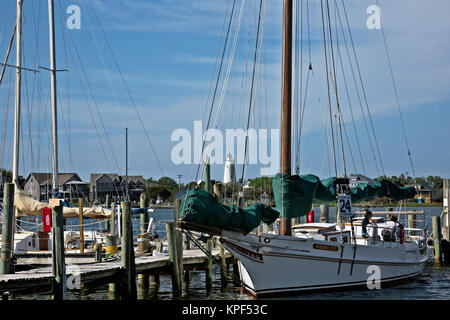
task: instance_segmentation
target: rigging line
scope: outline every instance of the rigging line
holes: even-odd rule
[[[210,126],[211,118],[217,93],[218,87],[220,80],[220,78],[222,71],[223,64],[228,42],[229,36],[230,31],[234,14],[236,0],[234,0],[233,3],[232,11],[230,17],[228,25],[226,37],[222,53],[222,56],[217,77],[215,88],[210,109],[207,125],[204,138],[203,136],[202,139],[202,147],[201,151],[199,165],[198,163],[196,174],[196,178],[195,180],[197,181],[199,170],[203,161],[203,155],[206,139],[206,133],[208,130]]]
[[[107,78],[108,83],[114,98],[115,105],[117,110],[120,115],[121,120],[123,128],[127,127],[126,126],[124,122],[124,118],[121,110],[118,105],[118,101],[117,96],[112,84],[110,77],[109,77],[103,56],[101,53],[97,39],[94,34],[92,30],[92,25],[88,14],[87,16],[87,20],[90,28],[91,36],[94,41],[96,48],[102,64],[104,73],[106,78]],[[118,169],[120,170],[119,166]]]
[[[106,163],[110,172],[112,172],[110,164],[108,160],[108,157],[104,148],[95,119],[95,118],[91,109],[91,106],[88,99],[85,87],[84,87],[82,79],[79,71],[77,70],[76,69],[76,73],[79,79],[83,94],[86,100],[86,104],[87,104],[91,117],[92,122],[94,126],[100,146],[103,152],[105,157]],[[72,57],[73,59],[73,54]]]
[[[383,174],[385,176],[385,172],[381,156],[377,139],[375,133],[375,131],[367,99],[367,97],[365,89],[363,85],[363,82],[361,72],[358,61],[355,48],[352,34],[350,28],[347,12],[345,7],[344,0],[342,0],[342,3],[346,20],[353,51],[360,81],[361,82],[361,86],[369,118],[369,120],[374,138],[375,144],[377,150],[378,156]]]
[[[69,166],[72,172],[74,169],[73,159],[72,154],[71,125],[70,100],[70,90],[69,73],[67,73],[66,81],[67,89],[67,105],[68,115],[67,124],[68,134],[66,134],[68,144],[69,154]],[[61,30],[63,30],[62,34],[63,42],[64,54],[67,68],[69,64],[68,60],[67,49],[66,41],[65,30],[63,23],[63,19],[59,19],[61,27]],[[63,17],[63,13],[60,1],[58,1],[59,6],[58,7],[60,12],[60,16]]]
[[[249,129],[251,112],[253,101],[252,102],[254,88],[255,76],[257,60],[259,45],[260,27],[262,7],[262,0],[260,0],[259,13],[257,30],[256,41],[256,46],[254,55],[253,68],[252,81],[251,86],[250,97],[248,115],[247,121],[246,136],[245,142],[244,157],[244,162],[242,172],[242,183],[244,182],[245,170],[245,162],[247,154],[248,144],[248,131]]]
[[[94,7],[91,0],[89,0],[90,4],[93,9],[94,15],[99,23],[100,29],[104,37],[106,43],[109,49],[114,61],[116,67],[120,75],[121,79],[130,99],[133,106],[138,117],[140,123],[145,133],[148,142],[151,148],[157,162],[157,164],[163,176],[165,176],[164,171],[162,167],[156,152],[152,143],[151,142],[149,135],[144,125],[143,121],[139,112],[132,96],[129,88],[125,80],[111,46],[105,33],[101,23],[97,15]]]
[[[2,137],[2,146],[1,159],[0,168],[4,169],[4,158],[6,151],[6,141],[7,127],[9,115],[9,108],[11,92],[12,83],[11,79],[12,77],[12,73],[8,71],[8,79],[7,83],[8,85],[7,92],[6,96],[5,113],[3,126]]]
[[[339,45],[339,41],[337,41],[337,52],[338,60],[339,60],[342,72],[343,80],[347,98],[351,115],[353,127],[357,143],[357,145],[362,166],[364,175],[366,175],[366,172],[362,156],[361,148],[360,147],[360,143],[356,128],[352,106],[351,102],[347,83],[346,79],[342,60]]]
[[[331,21],[329,5],[329,0],[326,0],[327,8],[328,24],[330,44],[332,65],[333,69],[332,70],[333,72],[332,83],[334,78],[334,85],[336,101],[336,105],[338,113],[339,114],[341,114],[339,99],[338,95],[337,82],[335,63],[334,51],[333,46],[333,39],[331,25]],[[342,157],[343,163],[344,177],[347,177],[346,162],[343,142],[342,129],[341,118],[340,115],[338,119],[341,144]]]
[[[301,117],[301,101],[302,97],[303,65],[303,0],[294,2],[295,6],[295,40],[294,44],[295,50],[295,62],[294,69],[295,67],[294,78],[294,91],[293,126],[293,131],[297,141],[300,139],[299,134],[300,130],[299,125]],[[300,143],[293,143],[294,161],[294,165],[296,174],[299,174],[300,152],[297,147]]]
[[[214,121],[215,124],[214,127],[217,128],[218,119],[220,116],[222,110],[223,104],[227,89],[232,66],[233,64],[234,57],[237,41],[239,34],[242,19],[243,9],[246,0],[242,0],[241,6],[238,19],[234,37],[232,47],[224,80],[222,87],[216,114]]]
[[[14,25],[13,31],[10,40],[5,58],[4,63],[2,66],[2,70],[0,76],[0,87],[3,80],[4,74],[6,70],[7,65],[11,49],[13,45],[16,31],[16,25]]]
[[[323,41],[324,48],[325,68],[327,87],[327,102],[329,111],[330,123],[330,124],[332,139],[333,155],[336,178],[338,176],[337,163],[335,146],[334,135],[334,134],[331,105],[330,88],[328,70],[328,64],[326,40],[325,27],[325,21],[323,11],[323,0],[321,0],[322,25]]]
[[[217,50],[216,57],[210,82],[210,84],[207,97],[204,111],[202,119],[202,125],[205,120],[206,115],[209,103],[210,97],[211,92],[215,76],[216,69],[219,57],[222,42],[228,14],[229,6],[231,2],[231,0],[229,0],[227,4],[226,13],[224,17],[220,38],[219,44]],[[195,168],[193,165],[191,171],[190,176],[192,181],[192,179],[194,174]],[[190,188],[190,185],[188,185],[188,192]],[[187,191],[186,194],[187,196]]]
[[[100,112],[94,95],[89,81],[85,70],[81,61],[81,58],[78,50],[76,46],[73,38],[71,34],[69,32],[71,42],[73,47],[84,77],[84,79],[86,83],[89,90],[89,92],[93,101],[95,109],[99,117],[101,125],[105,133],[106,139],[112,154],[116,167],[120,170],[120,166],[118,164],[116,156],[110,140],[109,137],[108,133],[104,124],[104,122]],[[80,82],[81,84],[81,79]]]
[[[352,75],[353,81],[357,95],[360,108],[369,143],[370,148],[375,165],[378,175],[380,175],[378,164],[373,146],[373,145],[367,122],[365,113],[361,97],[359,90],[359,86],[358,86],[353,65],[348,47],[347,41],[344,30],[338,6],[336,5],[337,12],[340,24],[342,36],[344,40],[345,47]],[[337,5],[336,0],[335,0],[335,4]]]
[[[409,145],[406,132],[405,126],[400,104],[397,87],[394,77],[393,70],[391,62],[390,55],[387,44],[387,42],[381,18],[380,19],[380,23],[382,35],[388,63],[389,68],[394,92],[397,106],[401,122],[403,134],[407,149],[410,163],[414,178],[416,178],[415,171],[413,163]],[[376,0],[377,5],[380,7],[379,2],[380,1]]]

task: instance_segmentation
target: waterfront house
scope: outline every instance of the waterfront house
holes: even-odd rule
[[[65,199],[74,200],[81,198],[87,199],[89,194],[88,187],[88,183],[82,181],[82,180],[77,173],[58,173],[58,183],[60,196]],[[52,173],[30,173],[25,181],[24,191],[29,196],[38,201],[46,201],[52,197],[52,183],[53,177]]]
[[[109,194],[112,200],[123,200],[127,190],[126,176],[121,176],[116,173],[98,173],[94,174],[91,174],[90,183],[90,196],[93,201],[98,201],[102,203],[106,202],[106,195]],[[145,183],[142,176],[128,176],[128,192],[130,201],[139,201],[141,193],[145,191]]]

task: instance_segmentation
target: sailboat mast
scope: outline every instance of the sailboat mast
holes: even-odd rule
[[[293,0],[283,0],[283,19],[282,68],[281,119],[281,150],[280,173],[290,175],[291,173],[291,129],[292,97],[292,36],[293,14]],[[285,217],[287,215],[282,207],[280,226],[280,235],[291,235],[290,219]]]
[[[16,39],[16,79],[15,102],[14,127],[14,141],[13,164],[13,171],[12,180],[16,187],[18,186],[19,154],[20,130],[21,99],[21,63],[22,41],[22,0],[17,0],[16,25],[16,30],[17,34]]]
[[[58,146],[57,123],[57,108],[56,85],[56,67],[55,44],[54,15],[54,0],[48,0],[49,18],[49,33],[50,55],[50,66],[51,106],[52,128],[52,170],[53,175],[52,180],[52,196],[55,197],[58,192],[59,187],[58,184]]]

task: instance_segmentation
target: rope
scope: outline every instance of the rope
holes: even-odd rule
[[[366,92],[363,83],[361,72],[358,61],[355,48],[348,18],[347,12],[345,7],[344,0],[341,0],[345,15],[348,30],[352,46],[354,56],[360,81],[363,94],[367,111],[374,139],[375,145],[377,150],[378,156],[383,174],[385,176],[385,172],[381,157],[377,139],[376,137],[372,119],[368,104]]]
[[[401,122],[402,129],[403,135],[407,149],[410,163],[414,178],[416,178],[413,162],[407,137],[406,132],[405,126],[401,110],[399,98],[396,83],[394,77],[393,70],[389,53],[386,39],[383,25],[380,16],[380,22],[382,35],[385,49],[389,68],[390,72],[391,79],[395,96],[397,107],[399,114]],[[377,5],[380,7],[379,2],[380,1],[376,0]]]
[[[138,117],[140,123],[145,133],[148,142],[155,157],[158,166],[163,176],[165,176],[164,171],[162,167],[156,152],[153,145],[150,140],[149,135],[145,127],[140,114],[135,103],[128,86],[125,80],[113,51],[111,46],[105,33],[101,23],[97,15],[94,7],[91,0],[89,0],[89,4],[90,3],[93,10],[94,15],[98,22],[101,31],[104,37],[106,43],[113,59],[116,67],[119,73],[124,86],[127,92],[131,102]]]
[[[259,12],[258,21],[256,41],[254,57],[253,64],[253,69],[251,86],[250,97],[248,112],[248,114],[246,132],[245,146],[244,153],[244,162],[246,158],[247,157],[248,141],[248,133],[250,122],[251,111],[253,103],[253,99],[255,80],[256,66],[258,54],[259,44],[260,30],[261,20],[262,4],[263,0],[260,0]],[[245,163],[243,164],[242,175],[242,184],[244,183],[245,169]]]

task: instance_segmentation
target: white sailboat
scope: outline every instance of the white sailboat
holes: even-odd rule
[[[198,231],[216,235],[224,245],[238,260],[241,281],[244,288],[251,294],[258,297],[270,295],[319,290],[342,289],[361,287],[370,289],[383,287],[384,285],[413,278],[421,274],[428,258],[427,251],[427,228],[405,228],[397,235],[396,240],[384,240],[383,231],[391,229],[383,217],[373,217],[374,226],[367,226],[368,237],[363,237],[361,224],[362,218],[355,215],[351,208],[349,180],[344,174],[344,178],[336,179],[333,183],[337,195],[336,200],[343,201],[344,206],[339,206],[338,223],[315,223],[294,225],[291,229],[291,217],[287,211],[296,208],[286,208],[277,202],[277,208],[281,211],[280,234],[266,233],[252,234],[225,230],[226,226],[203,225],[183,221],[183,215],[179,226],[184,229]],[[281,174],[291,176],[291,133],[292,24],[293,0],[283,0],[283,7],[282,118],[281,129]],[[183,214],[196,209],[191,206]]]

